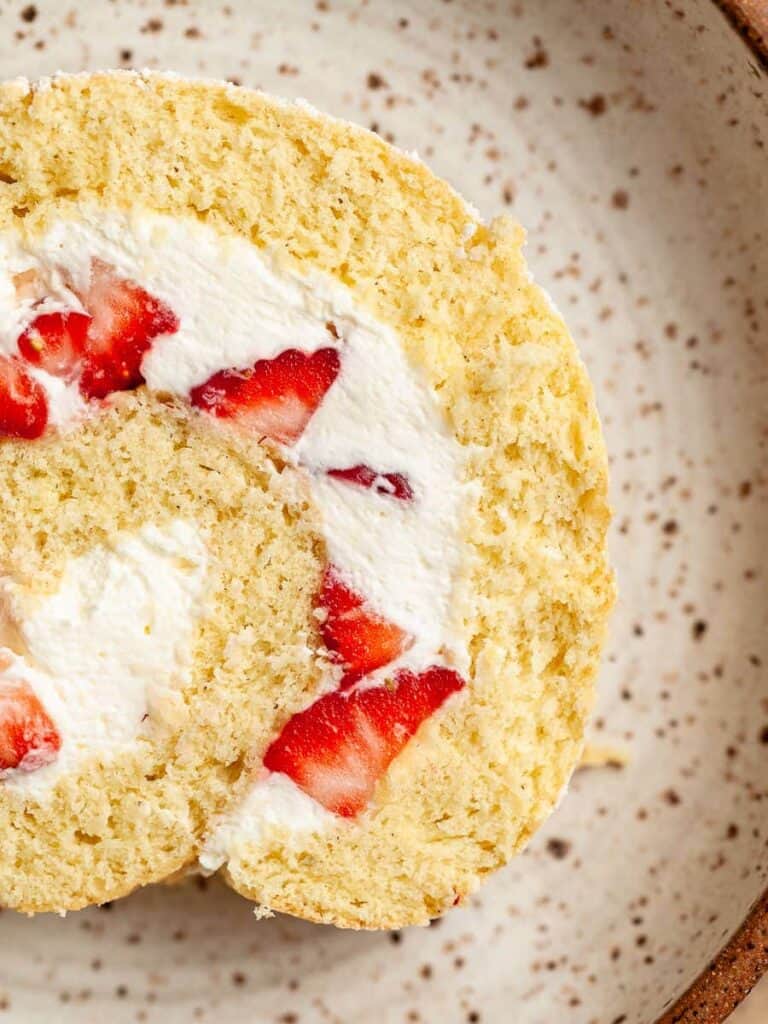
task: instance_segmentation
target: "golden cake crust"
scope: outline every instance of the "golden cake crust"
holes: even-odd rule
[[[31,231],[84,202],[119,208],[127,201],[175,216],[191,216],[277,252],[292,266],[323,270],[352,289],[358,302],[397,331],[411,360],[423,370],[467,459],[468,473],[478,486],[463,530],[466,552],[455,601],[472,660],[469,687],[418,733],[379,785],[371,808],[356,822],[340,821],[337,831],[292,838],[276,829],[239,850],[227,869],[233,887],[266,907],[350,927],[393,927],[425,921],[467,896],[483,877],[519,850],[556,803],[580,753],[614,586],[604,547],[609,518],[606,456],[591,386],[563,320],[527,272],[521,250],[524,233],[506,218],[484,226],[448,184],[371,133],[238,87],[151,74],[108,73],[58,78],[35,87],[16,81],[0,89],[0,226],[24,222]]]

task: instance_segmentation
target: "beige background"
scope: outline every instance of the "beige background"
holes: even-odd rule
[[[768,1024],[768,980],[764,980],[755,990],[743,1006],[732,1015],[731,1020],[734,1024]]]

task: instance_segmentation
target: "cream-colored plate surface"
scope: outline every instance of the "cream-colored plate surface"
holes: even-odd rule
[[[611,449],[616,523],[612,542],[622,591],[603,677],[594,739],[619,743],[632,755],[627,769],[582,771],[565,803],[529,851],[471,902],[431,929],[381,935],[341,933],[282,918],[258,923],[247,905],[215,883],[145,891],[115,906],[56,920],[0,915],[0,1020],[19,1022],[260,1022],[403,1021],[632,1024],[651,1021],[703,967],[766,885],[766,780],[768,776],[766,529],[768,414],[768,122],[765,79],[709,1],[489,0],[478,2],[181,0],[60,2],[0,6],[0,53],[5,76],[131,64],[225,77],[294,97],[371,127],[427,159],[487,215],[510,209],[530,228],[529,262],[569,319],[593,375]]]
[[[731,1019],[732,1024],[763,1024],[768,1018],[768,983],[763,981],[750,997],[733,1015]]]

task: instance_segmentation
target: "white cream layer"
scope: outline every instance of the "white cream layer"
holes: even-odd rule
[[[196,528],[180,519],[160,527],[148,524],[135,533],[119,534],[110,546],[97,546],[69,562],[57,592],[40,597],[7,577],[0,581],[0,661],[10,662],[0,672],[0,679],[23,679],[31,686],[56,726],[63,742],[56,761],[32,772],[12,770],[3,775],[2,785],[36,797],[42,796],[64,772],[71,771],[95,755],[111,756],[135,740],[150,709],[163,716],[173,715],[173,705],[189,674],[194,626],[204,609],[207,551]]]
[[[45,310],[81,308],[70,288],[84,289],[93,257],[103,260],[168,304],[180,320],[179,332],[155,340],[141,367],[149,388],[187,398],[189,391],[223,368],[245,368],[292,347],[310,352],[326,346],[338,348],[342,370],[297,444],[283,453],[307,472],[313,499],[321,511],[330,560],[375,609],[414,635],[416,641],[397,665],[419,670],[438,662],[466,672],[468,660],[463,639],[452,615],[452,591],[458,565],[460,516],[465,495],[462,454],[426,381],[407,360],[396,334],[356,305],[350,291],[324,274],[299,275],[274,253],[266,253],[238,236],[224,236],[197,220],[176,220],[144,211],[129,213],[79,209],[76,219],[57,221],[42,238],[27,240],[6,236],[0,247],[0,352],[15,354],[18,334],[43,309],[31,298],[20,301],[11,277],[35,268],[53,297],[45,300]],[[326,477],[326,468],[346,468],[362,463],[381,473],[406,474],[416,495],[411,504]],[[65,428],[86,412],[74,389],[37,373],[49,393],[52,423]],[[333,322],[338,339],[327,328]]]
[[[282,773],[266,773],[251,783],[244,799],[236,808],[219,820],[215,829],[208,838],[199,856],[199,866],[202,872],[207,874],[215,872],[232,857],[237,856],[249,845],[258,843],[270,827],[289,830],[290,837],[310,831],[325,831],[340,825],[340,819],[323,807],[299,788],[289,777]]]
[[[458,557],[458,523],[463,496],[461,449],[450,433],[428,385],[406,359],[395,333],[355,305],[350,291],[319,272],[302,276],[238,236],[224,236],[199,222],[142,212],[127,213],[82,209],[75,220],[58,220],[43,237],[28,241],[7,234],[0,243],[0,353],[15,354],[19,334],[40,311],[81,308],[68,283],[84,291],[93,257],[100,258],[168,304],[181,321],[177,334],[156,339],[141,366],[149,388],[186,398],[192,388],[223,368],[245,368],[294,346],[308,352],[335,346],[341,354],[341,372],[297,444],[285,454],[309,470],[313,497],[322,511],[330,558],[376,609],[418,637],[405,662],[418,668],[432,662],[438,653],[461,671],[467,658],[450,617],[450,598]],[[346,468],[363,462],[381,473],[398,472],[409,477],[417,497],[412,505],[325,477],[326,468]],[[86,411],[75,388],[38,370],[36,374],[48,391],[52,423],[67,427]],[[41,273],[47,298],[36,306],[34,293],[20,302],[12,278],[31,270]],[[335,339],[326,326],[334,322],[342,340]]]

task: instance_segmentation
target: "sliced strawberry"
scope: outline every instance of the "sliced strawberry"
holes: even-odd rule
[[[119,277],[114,268],[100,260],[94,258],[91,269],[91,278],[88,289],[79,297],[91,317],[87,337],[83,371],[80,381],[80,390],[87,398],[103,398],[115,391],[134,389],[142,383],[141,363],[153,340],[160,335],[173,333],[179,329],[179,319],[170,308],[133,282]]]
[[[61,738],[55,726],[40,701],[26,682],[14,679],[2,679],[0,683],[0,773],[14,768],[25,772],[31,772],[54,761],[61,747]]]
[[[400,473],[378,473],[365,464],[360,464],[344,469],[334,468],[327,471],[328,476],[352,484],[368,489],[373,489],[377,494],[386,495],[404,501],[412,501],[414,496],[413,490],[407,477]]]
[[[298,439],[339,373],[341,360],[335,348],[324,348],[309,354],[297,349],[287,349],[272,359],[257,361],[252,368],[244,370],[230,369],[216,373],[208,381],[192,390],[190,397],[192,404],[218,417],[237,420],[260,435],[282,444],[291,445]]]
[[[338,571],[332,566],[327,566],[316,605],[325,612],[325,618],[320,627],[325,645],[346,668],[341,688],[347,688],[367,674],[391,662],[411,646],[414,638],[400,627],[370,609],[367,605],[364,597],[345,584]]]
[[[419,727],[449,696],[462,688],[464,681],[454,670],[434,666],[417,675],[409,670],[396,672],[391,688],[386,686],[355,690],[350,693],[337,691],[322,697],[304,711],[292,717],[268,749],[263,762],[267,769],[287,774],[300,788],[330,811],[346,817],[353,817],[366,807],[379,780]]]
[[[53,375],[68,378],[76,376],[80,369],[84,354],[90,317],[77,312],[57,312],[38,316],[29,326],[18,339],[18,349],[23,358]]]
[[[46,428],[48,416],[47,401],[43,387],[25,368],[21,360],[0,355],[0,435],[12,436],[30,440],[40,437]]]

